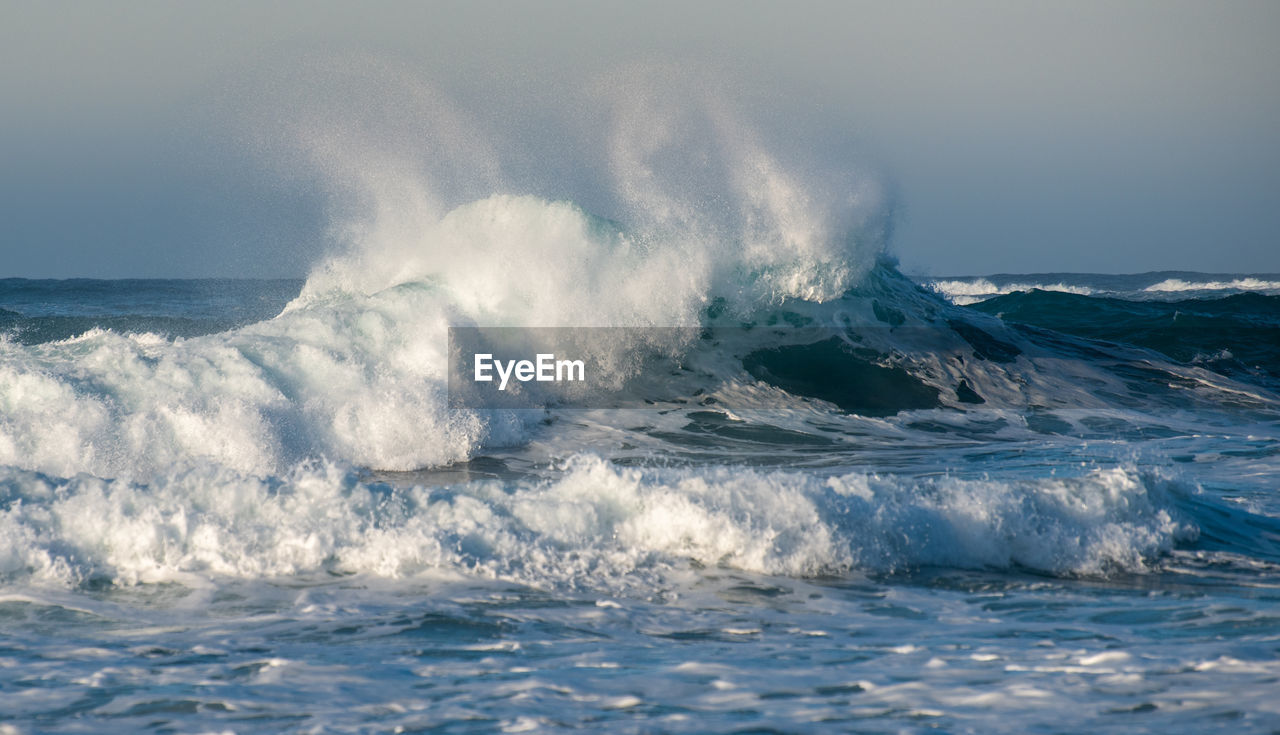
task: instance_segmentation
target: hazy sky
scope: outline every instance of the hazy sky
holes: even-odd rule
[[[325,82],[347,59],[374,60],[443,91],[510,144],[525,141],[530,155],[503,164],[509,168],[542,167],[585,192],[593,180],[561,133],[583,117],[580,91],[627,64],[664,62],[713,70],[742,92],[743,106],[771,138],[859,165],[894,194],[896,225],[891,248],[908,271],[941,274],[1048,271],[1130,272],[1167,269],[1280,273],[1280,2],[730,3],[23,3],[0,0],[0,277],[300,276],[326,247],[329,195],[279,153],[280,139],[299,128],[298,110],[385,107],[384,116],[413,115],[402,84],[353,89],[353,81]]]

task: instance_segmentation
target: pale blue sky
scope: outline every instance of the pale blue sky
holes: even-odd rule
[[[282,161],[274,128],[287,132],[306,95],[343,96],[351,90],[323,79],[346,58],[375,59],[437,86],[508,142],[525,142],[525,154],[503,162],[508,170],[553,169],[565,192],[592,207],[593,174],[576,163],[572,131],[582,118],[580,90],[618,66],[655,60],[714,69],[743,90],[744,106],[771,138],[845,158],[879,178],[895,195],[897,224],[891,248],[909,271],[942,274],[1045,271],[1280,271],[1280,2],[853,3],[332,3],[0,3],[0,277],[300,276],[325,248],[326,194]],[[380,96],[399,91],[358,89],[359,105],[413,110]]]

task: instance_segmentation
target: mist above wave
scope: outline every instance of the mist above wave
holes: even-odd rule
[[[891,210],[884,189],[851,154],[818,156],[804,140],[757,122],[732,90],[710,75],[666,65],[635,65],[600,75],[594,83],[554,101],[551,110],[524,111],[550,128],[530,130],[527,119],[510,120],[512,110],[458,102],[430,83],[377,61],[359,60],[283,83],[293,116],[267,140],[269,155],[330,192],[333,248],[313,269],[301,298],[305,301],[333,291],[366,294],[409,281],[432,279],[454,286],[460,297],[520,304],[524,324],[540,326],[690,324],[708,299],[723,298],[744,311],[788,297],[822,301],[838,297],[867,273],[886,246]],[[498,318],[514,318],[495,306],[476,307]],[[554,204],[539,212],[529,195]],[[594,216],[569,211],[578,205]]]

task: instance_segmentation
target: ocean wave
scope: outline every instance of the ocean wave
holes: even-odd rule
[[[691,82],[642,70],[619,86],[604,85],[604,144],[593,161],[619,220],[592,214],[574,202],[511,192],[496,153],[466,116],[431,90],[385,78],[379,92],[402,89],[403,115],[352,103],[369,80],[356,76],[341,110],[300,108],[290,137],[333,196],[335,252],[315,266],[297,296],[275,317],[220,332],[182,338],[139,331],[93,328],[66,339],[27,344],[0,337],[0,464],[66,478],[82,473],[145,482],[186,468],[211,466],[257,476],[285,476],[303,463],[321,460],[380,470],[409,470],[466,460],[483,451],[527,442],[543,417],[532,412],[452,410],[447,406],[448,327],[699,327],[713,322],[756,331],[735,353],[699,344],[700,368],[688,398],[757,379],[792,395],[813,397],[851,413],[891,416],[905,410],[982,405],[1062,407],[1142,404],[1169,395],[1166,386],[1137,385],[1084,353],[1036,343],[991,317],[960,311],[901,276],[884,253],[889,205],[878,186],[837,161],[801,164],[753,130],[714,89],[684,98],[671,92]],[[824,345],[780,345],[773,326],[804,323],[839,332]],[[635,344],[619,341],[597,346],[621,375],[637,372]],[[815,361],[834,369],[818,378],[836,387],[805,392]],[[661,345],[667,355],[694,351],[684,342]],[[860,378],[870,375],[888,380],[880,390]],[[1156,384],[1172,382],[1156,369]]]
[[[1197,282],[1174,278],[1164,280],[1144,288],[1148,292],[1158,292],[1215,291],[1280,291],[1280,281],[1275,281],[1248,277],[1233,279],[1229,281],[1213,281]]]
[[[1057,283],[1044,283],[1022,282],[997,285],[987,279],[980,278],[969,280],[947,279],[926,281],[926,285],[957,305],[967,305],[974,304],[995,296],[1034,290],[1061,292],[1083,295],[1090,295],[1095,293],[1094,289],[1086,286]]]
[[[542,430],[542,412],[451,408],[448,399],[449,326],[484,324],[524,325],[555,320],[726,325],[725,338],[689,341],[690,330],[598,330],[599,344],[590,345],[617,381],[638,377],[631,402],[676,401],[669,408],[722,399],[753,385],[770,386],[769,406],[812,409],[814,399],[837,419],[844,414],[890,417],[913,410],[1026,407],[1106,409],[1268,404],[1266,395],[1194,366],[1152,363],[1149,355],[1071,343],[1060,336],[1026,333],[986,315],[955,307],[913,284],[884,260],[839,300],[762,302],[751,315],[722,310],[718,299],[647,300],[653,285],[638,273],[653,263],[623,244],[624,234],[601,226],[575,206],[502,196],[454,211],[450,226],[474,238],[480,263],[489,263],[486,242],[561,244],[572,253],[524,283],[536,263],[476,268],[448,266],[365,295],[334,287],[306,290],[275,318],[228,331],[185,339],[93,329],[69,340],[31,345],[0,341],[0,464],[66,477],[82,473],[141,481],[185,467],[212,465],[264,476],[285,475],[300,463],[325,459],[378,470],[411,470],[467,460],[481,452],[525,443]],[[642,346],[668,357],[645,363]],[[671,355],[679,355],[679,379],[671,378]],[[669,343],[638,345],[634,334]],[[439,250],[456,250],[456,242],[440,241]],[[570,269],[577,258],[591,273]]]
[[[68,339],[29,345],[0,341],[0,463],[65,476],[81,473],[142,478],[178,466],[211,462],[242,472],[279,475],[300,461],[320,457],[388,470],[434,466],[468,458],[477,448],[521,441],[524,418],[512,413],[459,412],[446,409],[447,328],[453,325],[545,326],[697,326],[710,303],[729,303],[698,264],[717,260],[709,253],[691,259],[661,242],[643,242],[571,204],[528,197],[495,196],[451,210],[410,237],[379,248],[369,243],[323,263],[279,316],[225,332],[183,339],[94,328]],[[814,291],[804,272],[826,279],[830,269],[783,258],[772,272],[753,257],[739,263],[740,282],[722,293],[739,296],[770,272],[768,292],[755,296],[757,306],[772,303],[781,282],[796,287],[795,297]],[[849,242],[833,248],[830,259],[846,259]],[[608,348],[622,356],[635,345],[614,343]]]
[[[1020,293],[994,297],[970,308],[999,316],[1002,320],[1032,325],[1082,337],[1152,348],[1173,360],[1202,367],[1274,390],[1276,377],[1280,375],[1280,296],[1246,292],[1211,298],[1184,298],[1176,301],[1156,300],[1131,301],[1122,299],[1047,293]]]
[[[221,577],[256,578],[322,573],[402,577],[432,571],[502,579],[538,586],[653,586],[691,565],[795,576],[895,571],[925,566],[1038,570],[1049,574],[1091,576],[1145,571],[1179,543],[1194,540],[1197,527],[1180,516],[1176,500],[1185,492],[1175,483],[1130,468],[1100,469],[1075,477],[1028,479],[905,478],[892,475],[849,474],[825,478],[805,473],[720,468],[648,470],[620,468],[596,456],[578,455],[553,479],[477,482],[445,488],[395,488],[365,481],[334,464],[310,464],[272,481],[222,470],[178,472],[149,485],[81,476],[64,480],[9,468],[0,475],[4,503],[0,512],[0,574],[66,585],[176,581],[192,584]]]
[[[585,164],[611,193],[610,213],[626,222],[591,215],[574,202],[519,193],[556,188],[538,177],[513,183],[504,173],[500,155],[461,108],[420,81],[353,62],[325,78],[349,85],[350,95],[309,94],[307,86],[289,86],[297,107],[281,141],[333,197],[333,252],[315,265],[298,295],[276,317],[214,334],[169,339],[128,326],[43,336],[30,346],[0,339],[0,464],[69,477],[79,472],[144,479],[182,467],[211,464],[239,472],[276,476],[317,457],[385,470],[435,466],[468,458],[479,449],[522,441],[526,419],[514,414],[447,410],[445,397],[448,326],[697,326],[710,306],[742,316],[790,299],[831,303],[864,278],[883,254],[887,204],[876,183],[844,165],[800,166],[770,145],[712,88],[687,97],[669,94],[673,86],[702,84],[670,70],[630,69],[622,87],[601,86],[604,141]],[[359,104],[361,92],[394,95],[401,107]],[[619,355],[632,345],[610,346]]]

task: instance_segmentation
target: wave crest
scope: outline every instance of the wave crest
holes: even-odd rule
[[[1004,569],[1021,567],[1053,574],[1091,576],[1143,571],[1177,542],[1195,538],[1195,526],[1176,520],[1177,485],[1127,469],[1097,470],[1075,478],[1018,480],[910,479],[889,475],[852,474],[827,478],[792,472],[762,472],[728,468],[645,470],[619,468],[591,455],[578,455],[556,479],[474,483],[448,488],[395,489],[362,481],[332,465],[309,465],[271,482],[228,472],[179,472],[149,486],[86,477],[55,481],[33,473],[6,470],[0,483],[5,492],[0,572],[74,585],[104,579],[124,584],[196,577],[265,577],[323,572],[402,576],[432,571],[506,579],[534,585],[611,586],[660,583],[689,564],[795,576],[868,571],[886,572],[925,566]]]

